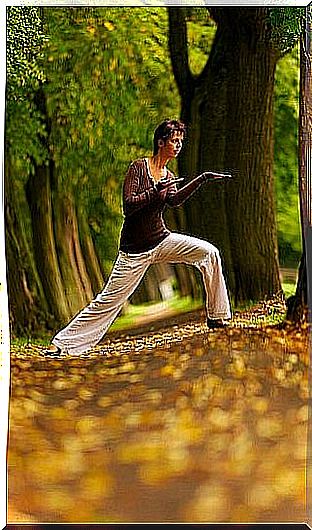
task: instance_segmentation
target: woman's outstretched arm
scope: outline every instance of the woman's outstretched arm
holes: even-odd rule
[[[175,184],[171,185],[168,189],[166,197],[166,203],[172,207],[179,206],[185,202],[202,184],[208,181],[213,181],[231,177],[232,175],[213,172],[205,172],[196,177],[189,182],[178,190]]]

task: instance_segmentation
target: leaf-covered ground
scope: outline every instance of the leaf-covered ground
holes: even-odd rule
[[[260,304],[246,313],[236,313],[230,329],[207,331],[203,310],[128,332],[108,334],[101,345],[85,356],[45,358],[37,345],[12,346],[9,455],[9,522],[166,522],[305,521],[305,463],[307,431],[308,385],[308,330],[272,325],[285,310],[281,301]]]

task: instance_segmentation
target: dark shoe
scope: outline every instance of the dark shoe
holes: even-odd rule
[[[60,348],[53,345],[52,344],[52,349],[51,346],[49,348],[45,348],[43,351],[43,354],[46,356],[57,356],[61,354],[61,350]]]
[[[207,320],[207,324],[208,328],[212,329],[221,328],[225,328],[228,326],[228,322],[224,320],[220,319],[212,319],[208,318]]]

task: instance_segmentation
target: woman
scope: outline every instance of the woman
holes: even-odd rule
[[[184,179],[176,179],[173,174],[167,167],[167,163],[179,155],[185,134],[185,125],[177,120],[165,120],[156,129],[154,135],[154,151],[152,157],[137,160],[130,165],[124,182],[123,198],[124,221],[121,233],[119,252],[110,277],[102,292],[88,305],[63,329],[54,336],[51,346],[44,353],[51,354],[65,352],[78,355],[88,351],[100,341],[118,314],[124,303],[135,290],[150,265],[159,262],[192,264],[201,271],[206,293],[207,326],[214,328],[226,326],[225,320],[231,318],[231,310],[218,250],[208,242],[189,236],[170,232],[164,223],[163,212],[167,205],[171,207],[179,206],[187,199],[205,182],[231,176],[212,172],[203,173],[178,190],[176,182]]]

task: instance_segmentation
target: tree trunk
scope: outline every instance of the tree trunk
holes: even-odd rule
[[[54,223],[56,246],[61,275],[64,288],[64,292],[69,308],[69,319],[73,316],[85,306],[93,297],[91,283],[87,271],[79,240],[78,227],[76,215],[76,211],[72,197],[67,193],[62,190],[57,188],[54,194],[53,200],[54,208]]]
[[[151,301],[157,302],[161,300],[160,292],[159,287],[159,278],[156,264],[148,269],[137,289],[135,291],[130,298],[130,302],[135,305],[137,305]]]
[[[277,252],[277,239],[274,196],[273,163],[273,99],[275,70],[278,57],[266,43],[266,9],[254,9],[254,20],[248,20],[249,33],[244,26],[245,18],[234,17],[224,22],[228,30],[229,39],[225,45],[230,56],[231,70],[231,82],[228,86],[228,109],[226,126],[225,167],[233,170],[235,178],[227,184],[226,210],[231,248],[232,264],[235,280],[234,301],[258,300],[277,292],[281,289]]]
[[[190,122],[189,121],[190,136],[184,156],[186,161],[182,160],[183,165],[187,167],[187,173],[192,176],[207,170],[225,171],[226,123],[227,109],[227,83],[229,72],[229,55],[224,52],[224,31],[218,27],[208,61],[202,75],[195,83],[194,96],[191,103]],[[231,290],[235,290],[235,280],[232,274],[232,261],[231,248],[227,223],[226,202],[227,185],[223,182],[210,182],[199,190],[188,202],[185,206],[187,223],[194,235],[206,239],[219,248],[223,261],[225,273]],[[182,116],[187,115],[188,111],[185,107],[190,105],[184,100],[182,110]]]
[[[19,216],[16,212],[16,204],[15,200],[12,201],[12,193],[10,193],[6,184],[5,209],[6,243],[6,262],[8,290],[9,312],[11,334],[14,336],[24,336],[33,331],[37,324],[37,319],[34,295],[30,288],[27,275],[25,256],[26,252],[22,246]]]
[[[295,322],[299,323],[303,321],[306,317],[307,303],[307,280],[306,259],[306,255],[305,251],[303,251],[300,262],[299,267],[297,283],[295,295],[288,298],[286,302],[287,304],[286,322]]]
[[[6,237],[6,260],[8,284],[8,290],[9,312],[11,336],[25,336],[31,333],[37,326],[36,310],[34,297],[27,280],[27,273],[25,269],[25,262],[21,257],[23,253],[21,246],[14,227],[16,226],[17,216],[12,210],[11,206],[7,205],[5,209]]]
[[[45,294],[49,310],[56,320],[59,325],[65,322],[70,317],[69,307],[66,299],[56,251],[53,224],[53,218],[51,196],[51,176],[53,176],[54,163],[51,159],[49,163],[38,165],[33,160],[34,168],[34,173],[30,175],[26,184],[25,190],[31,217],[33,248],[34,257],[37,269]],[[46,97],[41,85],[35,94],[34,100],[45,121],[48,134],[51,128],[51,122],[47,114],[46,103]],[[41,140],[44,145],[47,141],[47,139],[42,135]]]
[[[209,183],[201,188],[185,205],[186,220],[194,235],[207,239],[218,247],[222,255],[228,284],[236,302],[261,299],[280,290],[278,268],[276,226],[275,222],[272,166],[273,154],[272,102],[275,66],[279,56],[271,50],[266,31],[266,8],[208,8],[218,25],[215,38],[209,58],[201,74],[196,78],[191,75],[188,65],[185,20],[183,8],[169,8],[170,38],[169,42],[174,73],[179,87],[182,103],[181,117],[191,128],[185,151],[181,158],[180,167],[182,174],[192,176],[206,170],[230,171],[234,176],[233,181]]]
[[[86,217],[85,212],[79,211],[78,225],[79,233],[79,239],[81,246],[83,256],[88,270],[88,274],[91,284],[93,295],[97,293],[103,289],[104,279],[100,264],[96,251],[92,238]]]
[[[35,261],[48,304],[49,310],[55,317],[58,323],[62,323],[68,319],[69,315],[68,304],[65,295],[56,252],[52,219],[50,180],[50,170],[49,166],[40,166],[36,168],[35,173],[29,177],[26,187],[26,194],[30,210],[32,225],[33,245]]]
[[[5,218],[6,252],[6,260],[9,306],[9,310],[11,334],[15,336],[23,336],[41,331],[44,325],[53,326],[53,321],[49,313],[46,299],[35,264],[29,240],[27,236],[24,221],[26,213],[22,207],[20,195],[17,191],[13,177],[14,173],[8,152],[6,152],[4,173],[5,183],[5,206],[4,210]]]

